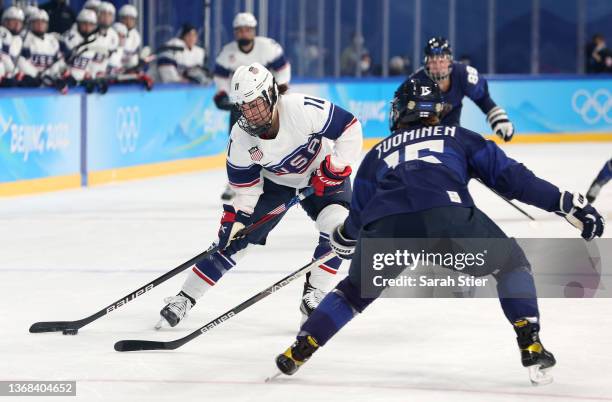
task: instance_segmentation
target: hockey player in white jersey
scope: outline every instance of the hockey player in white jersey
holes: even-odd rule
[[[126,4],[119,9],[119,20],[127,28],[127,32],[123,46],[121,65],[123,70],[127,72],[137,72],[139,69],[139,53],[142,41],[140,34],[136,28],[138,13],[136,7],[130,4]]]
[[[256,35],[257,19],[250,13],[238,13],[233,20],[234,40],[223,47],[216,60],[214,71],[214,80],[216,87],[216,93],[214,97],[214,102],[219,109],[231,111],[230,118],[229,133],[239,117],[237,113],[233,111],[233,105],[229,100],[229,86],[232,75],[238,67],[248,65],[255,62],[262,64],[271,71],[281,91],[286,92],[291,76],[291,64],[286,60],[282,47],[273,39]],[[234,195],[229,184],[221,197],[225,202],[231,200]]]
[[[14,76],[16,72],[16,65],[17,59],[21,51],[22,41],[20,34],[22,30],[24,21],[24,15],[23,10],[15,6],[11,6],[4,11],[2,15],[2,25],[0,28],[0,38],[2,49],[0,55],[0,85],[5,86],[11,86],[15,85]]]
[[[59,60],[61,56],[59,42],[54,35],[47,33],[49,21],[49,17],[46,11],[37,9],[35,13],[32,13],[29,18],[29,29],[24,37],[23,44],[17,65],[19,69],[18,77],[19,85],[24,86],[35,87],[40,86],[45,80],[48,84],[52,84],[54,79],[59,75]]]
[[[232,131],[227,152],[227,171],[230,183],[237,193],[232,205],[224,205],[217,243],[220,250],[194,265],[179,294],[165,300],[168,304],[160,311],[162,317],[156,328],[166,323],[174,328],[203,294],[219,281],[222,275],[235,266],[250,244],[264,245],[268,234],[280,219],[268,222],[245,237],[234,238],[240,229],[258,220],[272,209],[294,197],[298,191],[312,185],[316,193],[300,203],[321,235],[314,251],[314,259],[330,251],[329,236],[334,227],[345,219],[352,191],[350,182],[351,166],[359,161],[362,145],[361,124],[352,114],[326,100],[297,93],[282,95],[270,71],[257,62],[247,66],[238,67],[232,78],[230,96],[241,114]],[[307,276],[300,306],[304,317],[308,316],[332,285],[332,281],[340,265],[340,260],[336,257],[321,265]]]
[[[97,14],[98,28],[98,33],[99,40],[106,48],[106,52],[104,52],[94,59],[92,65],[93,75],[97,77],[103,77],[109,74],[118,72],[121,66],[122,50],[119,45],[119,37],[117,32],[111,27],[115,20],[116,11],[113,4],[103,0],[99,5]]]
[[[235,40],[225,45],[217,57],[214,72],[214,80],[216,87],[215,103],[220,109],[231,110],[233,106],[229,100],[229,86],[232,75],[237,68],[256,62],[261,64],[271,71],[280,89],[286,92],[291,76],[291,64],[286,60],[282,47],[271,38],[256,36],[257,19],[250,13],[239,13],[234,17],[233,24]]]
[[[94,58],[106,57],[100,54],[104,53],[106,48],[104,42],[100,40],[96,32],[97,26],[97,16],[94,11],[87,9],[83,9],[78,13],[75,26],[63,35],[59,45],[63,55],[62,76],[68,86],[74,86],[86,80],[91,80],[93,71],[91,65]]]
[[[174,38],[165,43],[161,49],[157,61],[157,77],[161,82],[168,83],[192,83],[203,84],[208,83],[208,74],[204,66],[206,57],[205,49],[197,45],[197,31],[195,27],[190,24],[183,24],[178,38]]]

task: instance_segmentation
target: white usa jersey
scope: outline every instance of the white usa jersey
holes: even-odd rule
[[[271,71],[278,84],[288,84],[291,77],[291,70],[289,62],[285,58],[282,47],[277,42],[270,38],[257,36],[254,40],[254,45],[252,49],[248,54],[241,51],[236,41],[231,42],[224,46],[217,58],[214,70],[214,79],[217,92],[224,92],[229,94],[229,88],[231,79],[233,74],[238,67],[248,65],[256,62],[261,64]]]
[[[54,35],[46,33],[40,36],[28,31],[24,38],[20,56],[18,60],[18,66],[21,72],[29,76],[36,77],[40,73],[46,70],[60,59],[60,47],[59,42]]]
[[[308,187],[311,176],[327,155],[331,155],[332,166],[340,170],[346,166],[355,164],[361,155],[362,143],[362,134],[360,122],[349,112],[323,99],[296,93],[280,96],[276,106],[279,118],[279,131],[274,139],[262,139],[249,135],[236,124],[232,128],[227,158],[227,171],[230,184],[237,193],[234,202],[234,208],[248,212],[252,212],[259,196],[263,191],[263,181],[266,179],[278,184],[298,189]]]

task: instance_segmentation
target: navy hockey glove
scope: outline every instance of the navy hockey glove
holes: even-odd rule
[[[581,235],[585,240],[589,241],[598,236],[601,237],[603,233],[605,224],[604,218],[599,214],[597,210],[590,205],[582,194],[578,193],[572,193],[565,191],[561,193],[560,205],[560,209],[557,214],[564,217],[571,224],[582,231]]]
[[[237,233],[251,222],[251,215],[241,211],[236,212],[232,205],[224,204],[223,207],[224,211],[221,220],[220,227],[218,232],[219,240],[218,245],[220,250],[224,250],[234,239]]]
[[[330,195],[339,190],[343,183],[350,175],[352,171],[351,167],[347,166],[341,171],[335,171],[332,169],[330,160],[331,156],[327,155],[325,159],[321,163],[319,168],[314,173],[310,181],[310,185],[314,188],[316,196]]]
[[[333,250],[337,255],[339,257],[343,259],[352,259],[356,246],[357,240],[351,238],[345,233],[343,224],[339,224],[334,230],[330,239],[330,244]]]
[[[487,120],[492,129],[494,133],[506,142],[511,140],[515,132],[514,127],[509,118],[505,110],[498,106],[496,106],[487,113]]]

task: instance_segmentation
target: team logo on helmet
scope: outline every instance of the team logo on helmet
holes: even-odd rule
[[[259,72],[259,71],[255,66],[251,66],[248,71],[254,74],[258,74]]]

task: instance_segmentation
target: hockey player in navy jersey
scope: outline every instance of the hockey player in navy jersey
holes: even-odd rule
[[[602,187],[609,182],[612,178],[612,158],[606,162],[589,188],[586,195],[589,202],[593,203],[598,196],[600,192]]]
[[[362,146],[362,132],[360,123],[352,114],[324,99],[297,93],[283,95],[279,90],[272,73],[259,63],[237,67],[232,77],[230,96],[240,115],[232,130],[227,151],[227,171],[230,185],[237,192],[231,204],[224,204],[217,244],[220,250],[193,266],[179,294],[166,300],[167,305],[162,309],[158,329],[165,323],[175,327],[201,296],[220,280],[225,273],[233,268],[251,245],[264,245],[268,234],[278,222],[278,218],[265,224],[246,237],[234,238],[239,230],[258,220],[272,209],[294,197],[300,190],[312,185],[316,193],[301,202],[303,209],[314,222],[319,234],[319,239],[314,251],[314,259],[331,251],[329,237],[333,229],[346,218],[351,194],[350,176],[352,167],[360,158]],[[310,272],[305,281],[300,307],[304,317],[309,315],[330,288],[341,261],[337,256]]]
[[[445,125],[460,125],[463,98],[467,96],[486,114],[488,122],[494,133],[506,142],[512,140],[515,130],[505,110],[500,107],[492,100],[488,90],[488,85],[486,79],[480,75],[474,67],[453,61],[452,50],[448,41],[442,37],[433,37],[427,43],[424,49],[425,56],[424,61],[424,66],[411,75],[405,83],[408,83],[411,78],[423,79],[428,78],[437,83],[443,95],[445,108],[441,115],[441,123]]]
[[[335,228],[331,242],[332,247],[339,256],[352,260],[348,275],[322,301],[302,326],[294,344],[277,357],[276,363],[282,373],[291,375],[358,313],[362,312],[375,298],[362,298],[361,277],[374,268],[361,265],[364,239],[399,238],[423,239],[433,242],[440,238],[466,244],[476,238],[496,246],[501,238],[508,249],[503,265],[487,266],[488,272],[479,272],[479,276],[492,274],[496,282],[502,310],[516,332],[523,365],[528,368],[533,383],[547,383],[553,379],[544,371],[555,365],[554,356],[543,347],[539,337],[540,326],[536,292],[530,265],[517,242],[510,238],[487,216],[475,206],[468,190],[468,183],[471,178],[478,178],[501,194],[558,214],[580,229],[583,239],[590,240],[603,234],[604,224],[602,217],[580,194],[561,191],[554,185],[536,176],[523,165],[508,157],[496,144],[469,130],[456,126],[440,125],[439,116],[443,107],[440,92],[435,82],[412,79],[397,94],[392,104],[391,135],[382,141],[365,156],[356,175],[349,215],[342,225]],[[439,242],[440,247],[447,247],[445,242]]]

